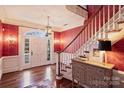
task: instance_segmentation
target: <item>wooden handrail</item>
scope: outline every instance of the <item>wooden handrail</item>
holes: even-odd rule
[[[63,52],[74,42],[83,31],[91,21],[98,13],[103,7],[103,4],[92,16],[88,19],[84,25],[83,25],[81,30],[71,42],[61,51],[58,53],[62,53]]]
[[[88,12],[88,9],[85,8],[80,5],[76,5],[78,6],[84,10]]]
[[[72,63],[70,63],[71,59],[81,55],[83,55],[83,57],[86,57],[84,53],[89,52],[88,48],[90,49],[88,45],[90,42],[90,40],[87,40],[91,38],[92,39],[91,37],[87,38],[86,39],[86,35],[90,36],[88,35],[91,34],[91,30],[90,32],[91,29],[94,28],[90,26],[92,25],[90,25],[93,20],[95,19],[95,33],[98,37],[99,33],[101,36],[101,32],[102,32],[103,35],[103,31],[102,31],[99,29],[103,27],[106,26],[106,22],[108,26],[108,21],[112,19],[114,16],[115,18],[115,13],[116,15],[115,11],[111,17],[110,14],[107,15],[109,15],[108,18],[107,23],[106,20],[102,17],[106,17],[104,16],[105,14],[104,15],[105,10],[105,6],[102,5],[94,14],[90,17],[82,27],[81,30],[71,42],[65,47],[62,51],[58,52],[58,75],[61,76],[61,72],[63,65],[60,64],[63,63],[64,63],[66,67],[66,63],[67,61],[68,63],[67,65],[70,65],[70,67]],[[72,51],[69,55],[67,54],[68,55],[65,54],[61,56],[63,57],[60,61],[61,53],[65,51],[65,53],[67,49],[68,50],[72,45],[73,49],[72,47],[73,51],[74,52],[75,52],[73,55]],[[80,37],[79,39],[79,44],[81,45],[76,47],[75,48],[76,43],[75,45],[76,40],[78,40],[78,37],[82,36],[81,37],[82,37],[83,34],[83,37],[83,43],[80,43]],[[86,44],[84,48],[83,46],[83,49],[82,48],[82,46],[81,48],[82,44]],[[96,22],[97,18],[96,20],[97,17],[98,15],[98,21],[98,25]],[[79,52],[77,49],[79,49],[79,46],[81,49]],[[88,26],[90,29],[90,31],[88,28],[88,31],[87,30]],[[93,40],[97,38],[95,38],[94,39],[95,35],[94,37],[93,35]],[[89,30],[90,33],[89,34],[87,33]],[[97,28],[96,28],[97,26],[96,25],[100,26]],[[112,13],[109,11],[108,11],[108,13]],[[102,14],[103,12],[103,16],[101,16]],[[85,31],[85,34],[84,34],[81,33],[84,33]],[[99,20],[103,20],[101,21],[99,21]],[[103,24],[100,23],[104,22],[103,23]],[[103,36],[102,40],[104,38]],[[62,73],[63,75],[65,74],[63,73]],[[109,9],[108,6],[107,8]],[[106,34],[105,30],[104,31]],[[73,46],[74,43],[74,48]],[[82,51],[82,50],[83,50],[83,54]],[[99,30],[100,30],[99,32],[98,30]],[[98,32],[97,34],[97,30]],[[92,34],[94,35],[94,33]],[[112,8],[113,10],[113,7]],[[114,23],[114,20],[113,21]],[[102,25],[99,25],[100,24]],[[96,45],[96,42],[95,43]],[[76,53],[75,51],[76,50]],[[81,54],[80,52],[81,51]]]

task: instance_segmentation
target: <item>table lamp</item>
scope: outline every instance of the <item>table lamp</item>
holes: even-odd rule
[[[111,51],[112,50],[111,45],[111,41],[109,40],[99,40],[98,47],[98,48],[100,51],[104,51],[103,54],[103,62],[105,62],[105,51]]]

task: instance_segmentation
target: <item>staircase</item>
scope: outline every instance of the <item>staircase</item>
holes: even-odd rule
[[[108,39],[112,41],[112,44],[116,43],[118,41],[124,37],[124,25],[123,27],[124,19],[124,7],[120,5],[119,6],[115,5],[111,6],[107,5],[105,6],[101,6],[98,11],[97,10],[95,14],[89,18],[82,28],[82,30],[80,32],[72,41],[64,50],[58,53],[59,56],[58,61],[58,75],[61,75],[66,78],[72,80],[72,66],[71,59],[81,56],[84,60],[90,60],[90,57],[89,57],[92,53],[93,49],[95,48],[97,49],[98,44],[98,40],[101,39]]]

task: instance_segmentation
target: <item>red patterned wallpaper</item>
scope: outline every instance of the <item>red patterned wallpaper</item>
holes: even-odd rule
[[[71,41],[72,41],[81,30],[82,26],[78,26],[80,27],[71,28],[73,29],[66,30],[61,33],[61,40],[63,43],[61,46],[62,51]],[[78,42],[77,41],[77,43],[78,43]]]
[[[54,32],[54,52],[57,52],[61,50],[60,43],[60,37],[61,33],[59,32]]]
[[[54,42],[56,42],[56,43],[54,43],[54,50],[56,53],[57,51],[63,50],[75,37],[81,31],[82,26],[76,27],[68,30],[65,30],[65,31],[59,33],[59,32],[56,32],[54,33]],[[60,42],[61,42],[61,45],[60,45]],[[59,43],[57,43],[58,41]],[[57,42],[56,42],[57,41]],[[78,42],[77,42],[78,43]]]
[[[107,55],[107,62],[114,64],[115,64],[115,69],[121,70],[124,71],[124,38],[122,39],[112,46],[112,51],[106,53]]]
[[[0,20],[0,59],[2,56],[2,38],[3,40],[2,35],[3,37],[2,32],[2,25]]]
[[[9,56],[18,55],[18,26],[7,24],[3,24],[2,27],[4,28],[3,35],[3,56]]]

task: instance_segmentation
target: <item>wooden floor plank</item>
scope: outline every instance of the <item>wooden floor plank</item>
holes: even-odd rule
[[[58,83],[57,79],[56,81],[56,69],[55,65],[49,65],[45,66],[42,66],[36,67],[29,69],[28,69],[21,71],[9,73],[3,75],[1,80],[0,81],[0,87],[3,88],[21,88],[32,85],[41,84],[39,83],[45,81],[43,80],[48,80],[52,83],[53,87],[67,88],[71,88],[72,82],[66,79],[62,79],[61,82]]]

